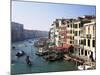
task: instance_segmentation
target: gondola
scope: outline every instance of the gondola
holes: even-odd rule
[[[30,59],[29,60],[29,55],[28,57],[27,55],[26,60],[27,65],[32,66],[32,63]]]

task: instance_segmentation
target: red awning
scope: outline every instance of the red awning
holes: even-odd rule
[[[62,46],[56,46],[53,48],[58,49],[69,49],[72,45],[65,44]]]
[[[71,47],[72,46],[68,44],[64,44],[63,47],[63,48],[67,48],[67,49]]]

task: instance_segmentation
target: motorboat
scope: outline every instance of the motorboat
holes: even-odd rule
[[[92,68],[92,66],[86,65],[81,65],[77,67],[79,68],[77,69],[82,70],[87,70],[91,68]]]
[[[32,43],[32,41],[30,40],[27,42]]]
[[[16,54],[17,57],[20,57],[26,54],[25,53],[24,51],[18,51]]]
[[[12,45],[12,49],[15,49],[17,47],[13,46]]]

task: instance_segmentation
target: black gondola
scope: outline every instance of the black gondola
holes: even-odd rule
[[[32,66],[32,62],[30,60],[28,55],[26,58],[26,63],[30,66]]]

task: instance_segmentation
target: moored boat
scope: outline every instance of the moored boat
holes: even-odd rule
[[[92,66],[86,65],[79,65],[78,68],[80,70],[87,70],[91,68],[92,68]]]
[[[24,51],[18,51],[16,54],[17,57],[20,57],[26,54],[25,53]]]

